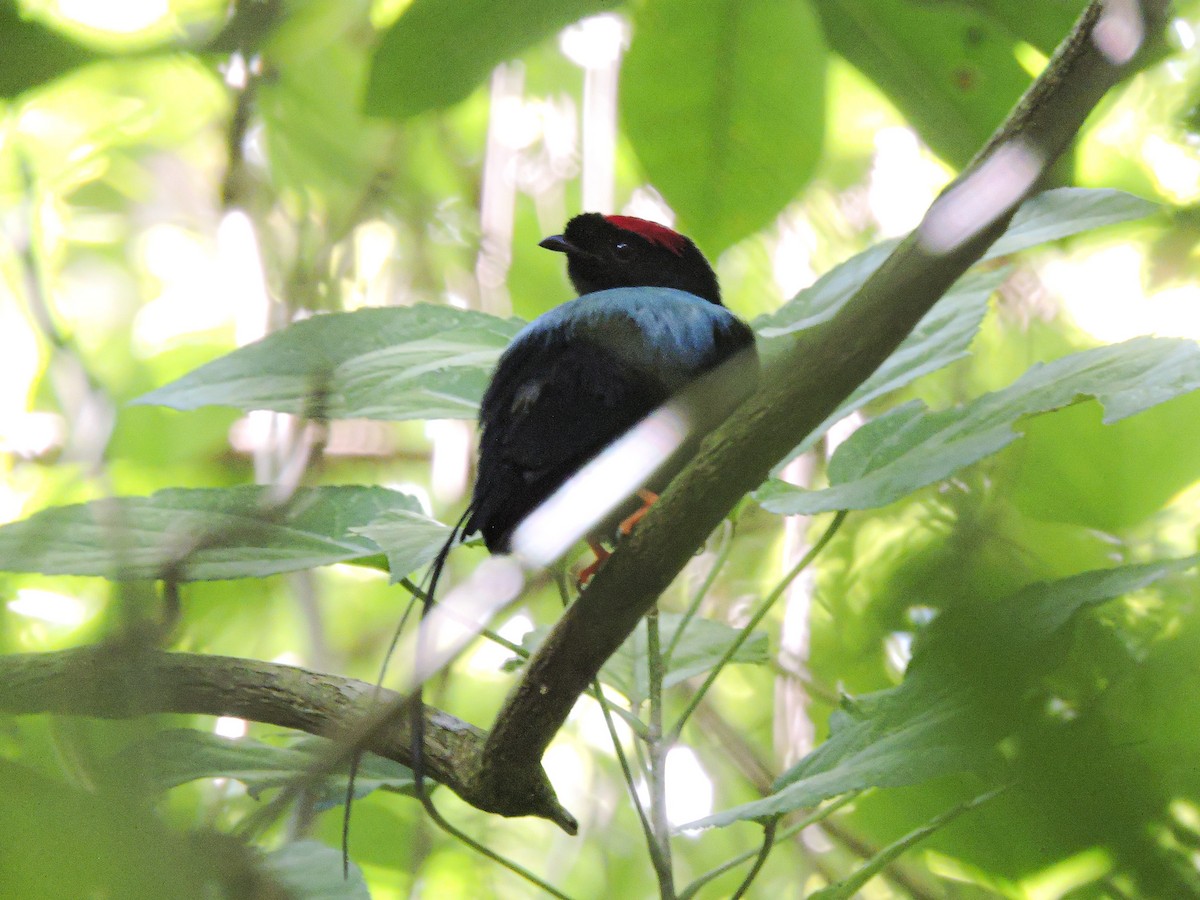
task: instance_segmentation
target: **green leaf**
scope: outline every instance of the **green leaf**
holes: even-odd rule
[[[632,42],[622,68],[622,109],[624,128],[649,178],[678,213],[682,227],[713,256],[768,224],[806,185],[819,158],[823,140],[825,50],[819,25],[808,4],[760,0],[730,0],[717,8],[697,7],[689,0],[660,0],[637,7]]]
[[[184,411],[207,405],[231,406],[246,410],[265,409],[318,418],[367,418],[393,420],[428,418],[473,418],[494,364],[523,323],[474,312],[425,304],[320,315],[301,321],[211,362],[177,380],[137,399],[134,403],[163,405]]]
[[[1200,387],[1200,350],[1192,340],[1140,338],[1119,344],[1091,349],[1033,367],[1008,388],[984,395],[963,407],[934,412],[917,403],[908,403],[868,423],[838,449],[829,467],[830,487],[812,492],[772,479],[755,496],[769,511],[791,515],[843,509],[868,509],[886,505],[919,488],[935,482],[1017,440],[1016,424],[1021,417],[1069,406],[1081,397],[1093,397],[1105,407],[1104,423],[1113,422]]]
[[[1014,711],[1002,716],[983,706],[982,693],[994,685],[1004,685],[1003,702],[1021,703],[1023,687],[1061,662],[1060,641],[1080,611],[1143,588],[1167,576],[1192,568],[1200,561],[1200,555],[1089,572],[1061,580],[1034,584],[994,603],[967,602],[938,616],[921,635],[902,685],[849,701],[831,717],[830,738],[776,780],[771,795],[682,826],[679,830],[723,826],[739,821],[765,818],[816,805],[826,799],[870,787],[895,787],[913,784],[953,772],[978,768],[989,761],[994,746],[1018,720]]]
[[[1018,210],[1005,233],[984,253],[983,260],[994,259],[1063,238],[1108,226],[1145,218],[1161,210],[1161,205],[1136,195],[1119,190],[1069,187],[1042,192],[1027,200]]]
[[[1049,57],[1069,31],[1078,16],[1088,4],[1088,0],[1060,0],[1040,6],[1037,15],[1030,15],[1030,8],[1026,0],[970,0],[969,5],[983,13],[1003,27],[1011,34],[1027,42]]]
[[[810,448],[837,422],[850,413],[861,408],[871,401],[898,389],[967,355],[967,350],[978,331],[987,310],[990,297],[1010,273],[1007,268],[984,272],[975,272],[964,277],[926,314],[897,350],[789,455],[789,460]]]
[[[963,3],[920,4],[902,0],[815,0],[831,47],[877,84],[932,149],[957,168],[964,166],[995,130],[1031,80],[1014,56],[1014,39],[1002,25]]]
[[[725,624],[696,617],[687,626],[672,654],[663,679],[663,687],[668,688],[712,669],[741,632]],[[634,706],[648,699],[648,665],[646,628],[643,622],[605,664],[600,673],[601,682],[616,689]],[[769,659],[766,633],[756,633],[733,655],[732,662],[763,664]],[[681,614],[659,613],[660,642],[664,647],[669,646],[684,618]],[[549,633],[549,627],[541,627],[528,632],[522,639],[521,645],[533,653]],[[524,660],[513,660],[505,667],[512,670],[523,664]]]
[[[1125,192],[1106,189],[1062,188],[1041,193],[1025,202],[1018,210],[1006,231],[980,259],[984,262],[1097,228],[1143,218],[1159,210],[1159,205]],[[814,326],[832,317],[886,259],[899,241],[888,241],[877,244],[833,268],[775,312],[754,320],[755,331],[762,337],[775,337]]]
[[[106,764],[112,773],[119,774],[135,764],[147,790],[160,792],[200,778],[223,777],[243,782],[251,796],[258,797],[263,791],[281,787],[297,776],[307,773],[329,748],[329,740],[307,736],[290,741],[288,746],[274,746],[248,738],[229,739],[209,732],[186,729],[172,729],[159,732],[144,740],[134,743],[108,758]],[[411,793],[413,785],[412,773],[407,767],[367,752],[360,762],[355,783],[355,798],[383,787],[402,793]],[[314,802],[320,811],[345,803],[347,775],[329,775],[313,790]]]
[[[383,36],[372,63],[364,109],[371,115],[404,118],[457,103],[484,81],[495,66],[514,57],[578,19],[621,6],[619,0],[559,0],[550,4],[541,0],[509,0],[501,6],[489,0],[414,0]]]
[[[11,0],[0,0],[0,33],[3,37],[3,52],[0,56],[0,97],[11,98],[33,87],[44,84],[68,72],[103,56],[36,21],[22,16],[16,3]]]
[[[385,512],[367,525],[351,529],[354,533],[362,534],[377,544],[386,553],[392,583],[398,581],[432,561],[451,534],[451,528],[416,511],[399,509]]]
[[[284,510],[273,509],[269,487],[245,486],[232,488],[163,490],[148,497],[121,497],[44,510],[27,519],[0,527],[0,570],[104,577],[115,580],[156,579],[168,573],[183,581],[260,577],[341,562],[367,560],[382,555],[378,545],[353,531],[389,511],[419,509],[418,501],[409,495],[379,487],[341,486],[299,489]]]
[[[937,816],[876,853],[849,877],[809,894],[807,900],[847,900],[858,895],[861,888],[872,878],[884,870],[886,866],[911,848],[970,810],[986,803],[1006,790],[1006,785],[977,796]]]
[[[284,887],[290,900],[370,900],[370,893],[360,868],[351,861],[348,875],[343,875],[341,852],[317,841],[305,840],[289,843],[267,855],[263,864]]]
[[[1159,510],[1183,489],[1200,479],[1200,455],[1194,451],[1200,444],[1200,392],[1192,392],[1118,423],[1102,425],[1102,410],[1096,403],[1084,403],[1024,422],[1022,442],[1001,460],[997,485],[1022,513],[1043,521],[1065,522],[1110,532],[1135,526]]]

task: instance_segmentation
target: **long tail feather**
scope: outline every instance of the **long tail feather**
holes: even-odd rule
[[[415,600],[420,599],[422,607],[416,645],[414,668],[420,674],[425,651],[425,631],[423,624],[435,602],[437,586],[451,550],[462,537],[462,532],[473,511],[469,506],[456,523],[432,563],[425,579],[426,585],[414,594],[393,636],[381,666],[376,685],[376,700],[384,680],[389,663],[406,625]],[[428,799],[424,789],[423,753],[424,727],[422,688],[423,679],[418,677],[412,699],[413,712],[411,752],[415,794],[428,807]],[[350,820],[355,782],[362,751],[355,753],[349,768],[342,827],[342,852],[344,877],[348,877]]]

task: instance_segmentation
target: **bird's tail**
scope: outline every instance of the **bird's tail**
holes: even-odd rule
[[[427,808],[429,801],[424,788],[423,746],[424,738],[424,710],[422,697],[423,665],[425,654],[425,631],[423,624],[435,602],[436,590],[449,555],[454,546],[462,537],[463,531],[473,512],[473,507],[469,506],[452,528],[449,535],[431,564],[424,587],[418,589],[413,599],[420,599],[422,607],[416,643],[414,667],[418,677],[410,702],[412,713],[411,736],[411,757],[415,794]],[[343,873],[346,878],[349,873],[349,828],[356,776],[361,757],[361,751],[354,754],[349,769],[343,819],[342,838]],[[376,686],[376,699],[385,677],[388,665],[406,625],[412,609],[411,601],[394,634],[381,666]]]
[[[425,622],[436,601],[436,591],[448,557],[455,544],[461,540],[466,525],[474,511],[472,506],[468,506],[451,530],[449,535],[431,564],[428,574],[428,582],[422,597],[422,612],[415,644],[414,667],[417,677],[411,700],[411,766],[415,795],[427,809],[430,802],[424,787],[424,768],[423,749],[425,730],[423,695],[422,688],[424,684],[427,635]]]

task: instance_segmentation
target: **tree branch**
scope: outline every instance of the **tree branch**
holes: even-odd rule
[[[932,205],[918,229],[906,239],[832,319],[806,331],[759,343],[764,365],[758,391],[715,432],[565,614],[531,660],[503,707],[487,740],[478,775],[487,793],[508,793],[517,803],[534,788],[542,755],[580,695],[701,544],[743,495],[759,486],[779,461],[877,369],[945,292],[1003,232],[1019,204],[1034,192],[1039,178],[1066,149],[1101,96],[1145,57],[1148,49],[1134,42],[1132,53],[1122,54],[1122,39],[1139,33],[1155,44],[1168,19],[1169,0],[1097,0],[1087,8],[1066,40],[981,154]],[[963,207],[986,214],[963,225]]]
[[[58,652],[0,656],[0,713],[18,714],[48,713],[113,718],[160,713],[176,713],[239,717],[337,739],[352,733],[372,710],[402,701],[398,694],[365,682],[274,663],[219,656],[175,653],[118,645],[102,645]],[[557,802],[544,772],[519,813],[481,792],[475,775],[486,735],[480,729],[426,705],[424,763],[430,774],[475,808],[508,815],[530,815],[546,818],[574,834],[574,821]],[[395,716],[364,743],[364,750],[410,766],[412,741],[408,716]]]

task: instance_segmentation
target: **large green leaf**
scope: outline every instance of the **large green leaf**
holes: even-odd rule
[[[966,603],[937,617],[920,638],[902,685],[848,702],[832,717],[830,738],[776,780],[770,795],[685,825],[680,830],[727,825],[734,822],[784,814],[848,792],[871,787],[894,787],[913,784],[956,771],[977,768],[991,759],[991,748],[1012,729],[1016,716],[995,715],[980,696],[991,687],[1002,685],[1008,703],[1020,703],[1024,686],[1052,669],[1061,661],[1060,641],[1080,611],[1145,587],[1165,577],[1196,566],[1200,556],[1088,572],[1058,581],[1037,583],[995,603]]]
[[[365,102],[366,111],[374,115],[402,118],[453,104],[465,98],[486,78],[493,68],[580,18],[620,6],[620,0],[508,0],[504,5],[485,0],[415,0],[384,35],[373,59]]]
[[[301,321],[211,362],[173,382],[140,397],[135,403],[165,405],[182,411],[206,405],[232,406],[246,410],[265,409],[320,418],[370,418],[394,420],[421,418],[473,418],[495,361],[522,324],[516,320],[504,320],[484,314],[430,304],[321,315]]]
[[[1180,491],[1200,478],[1200,392],[1193,392],[1112,425],[1101,424],[1102,411],[1096,403],[1084,403],[1023,423],[1024,438],[1002,458],[995,485],[1025,514],[1044,521],[1067,522],[1112,533],[1133,526],[1151,516]]]
[[[650,180],[679,214],[681,226],[705,249],[713,255],[767,225],[806,184],[819,158],[823,136],[825,50],[818,22],[806,3],[782,3],[777,0],[729,0],[718,5],[698,7],[689,0],[659,0],[641,5],[635,14],[633,39],[622,70],[622,112],[625,129]]]
[[[1125,192],[1107,189],[1061,188],[1041,193],[1025,202],[1018,210],[1005,233],[990,247],[980,261],[984,262],[1049,242],[1106,226],[1144,218],[1161,208],[1155,203]],[[874,246],[836,266],[774,313],[759,317],[754,323],[755,331],[763,337],[774,337],[811,327],[832,317],[884,261],[898,242],[888,241]]]
[[[914,330],[888,359],[789,455],[790,459],[810,448],[837,422],[851,412],[878,398],[964,357],[986,314],[990,297],[1008,275],[1008,269],[972,273],[961,279],[922,319]]]
[[[1105,407],[1105,423],[1116,421],[1200,387],[1200,349],[1190,340],[1139,338],[1124,343],[1083,351],[1046,364],[1038,364],[1006,389],[984,395],[965,406],[936,412],[917,402],[906,404],[867,424],[839,448],[829,467],[829,488],[810,492],[778,480],[769,481],[755,496],[767,510],[785,514],[811,514],[819,511],[873,508],[886,505],[919,488],[945,478],[958,469],[998,451],[1019,438],[1015,426],[1021,417],[1066,407],[1081,397],[1093,397]]]
[[[168,574],[181,581],[260,577],[341,562],[379,558],[382,552],[374,542],[354,531],[387,512],[420,509],[417,499],[383,487],[341,486],[300,489],[282,511],[272,507],[269,487],[245,486],[232,488],[163,490],[148,497],[120,497],[43,510],[30,518],[0,527],[0,570],[104,577],[117,580],[161,578]]]
[[[876,83],[936,153],[958,168],[964,166],[995,130],[1031,80],[1014,56],[1014,38],[1002,25],[965,3],[914,3],[909,0],[815,0],[831,47]]]
[[[384,513],[367,525],[350,530],[368,537],[386,553],[392,581],[398,581],[433,560],[450,535],[451,528],[417,511],[402,509],[396,509]]]
[[[128,746],[108,759],[105,765],[117,776],[135,766],[147,789],[158,793],[199,778],[224,777],[242,782],[252,796],[258,797],[263,791],[283,786],[296,777],[310,772],[314,764],[328,753],[329,742],[323,738],[304,737],[285,746],[273,746],[249,738],[229,739],[212,733],[188,729],[170,729]],[[355,782],[355,797],[361,797],[381,787],[403,793],[410,793],[413,785],[412,773],[406,766],[366,752],[358,767]],[[340,774],[326,777],[313,791],[313,800],[318,809],[327,809],[345,803],[348,775]]]
[[[1029,43],[1048,57],[1067,34],[1077,17],[1088,4],[1088,0],[1059,0],[1039,5],[1036,15],[1031,15],[1028,0],[960,0],[959,6],[970,6],[992,19],[1014,36]]]

